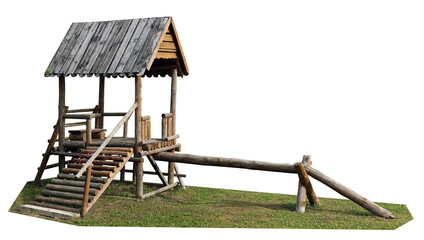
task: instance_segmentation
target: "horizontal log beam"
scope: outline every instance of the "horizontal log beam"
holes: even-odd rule
[[[152,155],[157,160],[176,162],[191,164],[202,165],[217,166],[239,168],[255,170],[269,171],[276,172],[297,173],[293,165],[294,164],[280,163],[272,163],[259,161],[238,159],[234,158],[215,157],[207,156],[203,156],[188,154],[163,152]]]
[[[171,184],[156,190],[143,195],[143,199],[149,197],[153,196],[160,193],[164,192],[177,186],[178,184],[178,182],[174,182],[176,183]]]

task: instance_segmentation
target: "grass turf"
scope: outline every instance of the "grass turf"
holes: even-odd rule
[[[114,181],[89,212],[84,219],[76,218],[69,220],[52,219],[61,222],[81,226],[126,226],[149,227],[188,227],[211,228],[275,228],[308,229],[395,229],[413,219],[410,213],[405,205],[397,204],[377,203],[395,215],[395,219],[384,219],[376,216],[348,200],[320,198],[321,207],[312,207],[307,205],[306,212],[301,214],[295,212],[296,196],[288,195],[196,187],[188,186],[186,190],[179,188],[142,200],[132,198],[135,194],[135,186],[130,182],[124,182]],[[42,180],[43,187],[36,187],[31,182],[27,183],[9,210],[19,214],[18,207],[33,200],[50,180]],[[148,192],[157,189],[158,185],[144,184],[144,191]]]

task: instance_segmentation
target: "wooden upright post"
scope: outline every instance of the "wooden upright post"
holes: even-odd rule
[[[302,184],[300,180],[299,179],[298,190],[296,208],[296,212],[305,212],[306,204],[306,187]],[[304,155],[303,158],[302,163],[306,166],[310,166],[312,162],[311,161],[311,156],[309,155]]]
[[[100,76],[99,79],[99,92],[98,107],[99,113],[103,115],[97,119],[96,117],[95,126],[98,129],[103,129],[104,125],[104,116],[103,118],[104,108],[104,96],[105,82],[105,78],[104,76]]]
[[[299,180],[301,183],[306,189],[306,194],[311,205],[319,206],[319,200],[316,195],[313,189],[312,185],[310,181],[307,173],[304,167],[303,163],[297,162],[299,163],[295,163],[294,166],[298,174],[299,178]]]
[[[177,83],[177,70],[176,68],[172,69],[171,86],[171,92],[170,113],[173,114],[171,127],[168,123],[168,128],[172,127],[172,131],[167,130],[169,131],[167,132],[171,132],[171,136],[176,134],[176,103]],[[175,163],[173,162],[169,162],[168,165],[168,183],[173,185],[174,181],[174,175]],[[170,151],[175,153],[175,150]]]
[[[134,153],[135,157],[141,157],[141,146],[138,145],[142,140],[142,129],[141,122],[142,104],[141,89],[142,91],[141,77],[137,76],[135,79],[135,100],[137,104],[137,108],[135,110],[135,140]],[[134,164],[135,169],[133,173],[136,179],[136,197],[143,198],[143,178],[142,180],[143,172],[142,161],[140,161]]]
[[[58,115],[59,122],[58,120],[59,132],[59,150],[60,152],[64,152],[65,132],[65,120],[64,116],[66,112],[65,105],[65,77],[60,75],[59,80],[59,108]],[[59,173],[63,171],[62,170],[65,166],[65,156],[60,155],[59,158]]]

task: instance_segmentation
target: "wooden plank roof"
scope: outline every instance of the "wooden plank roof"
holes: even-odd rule
[[[125,20],[94,22],[90,22],[72,23],[68,31],[45,72],[45,77],[54,76],[95,76],[116,77],[153,76],[166,75],[166,72],[150,71],[151,66],[159,66],[159,63],[154,65],[154,60],[160,58],[160,69],[166,69],[167,64],[178,67],[179,76],[188,75],[188,69],[173,21],[171,17],[158,17],[156,18],[145,18]],[[160,54],[163,48],[159,49],[165,37],[171,37],[176,47],[172,56]]]

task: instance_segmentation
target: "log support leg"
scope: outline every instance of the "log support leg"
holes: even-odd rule
[[[143,198],[143,161],[138,161],[140,162],[136,162],[136,197],[141,198]]]
[[[298,174],[299,178],[299,180],[306,190],[306,194],[311,205],[315,206],[319,206],[319,201],[314,191],[311,183],[304,167],[303,163],[297,162],[299,163],[295,163],[294,166]]]
[[[306,204],[306,188],[299,180],[298,189],[297,199],[296,206],[296,212],[305,212]],[[303,158],[302,163],[306,166],[310,166],[312,162],[311,163],[310,157],[311,159],[310,155],[304,155]]]

